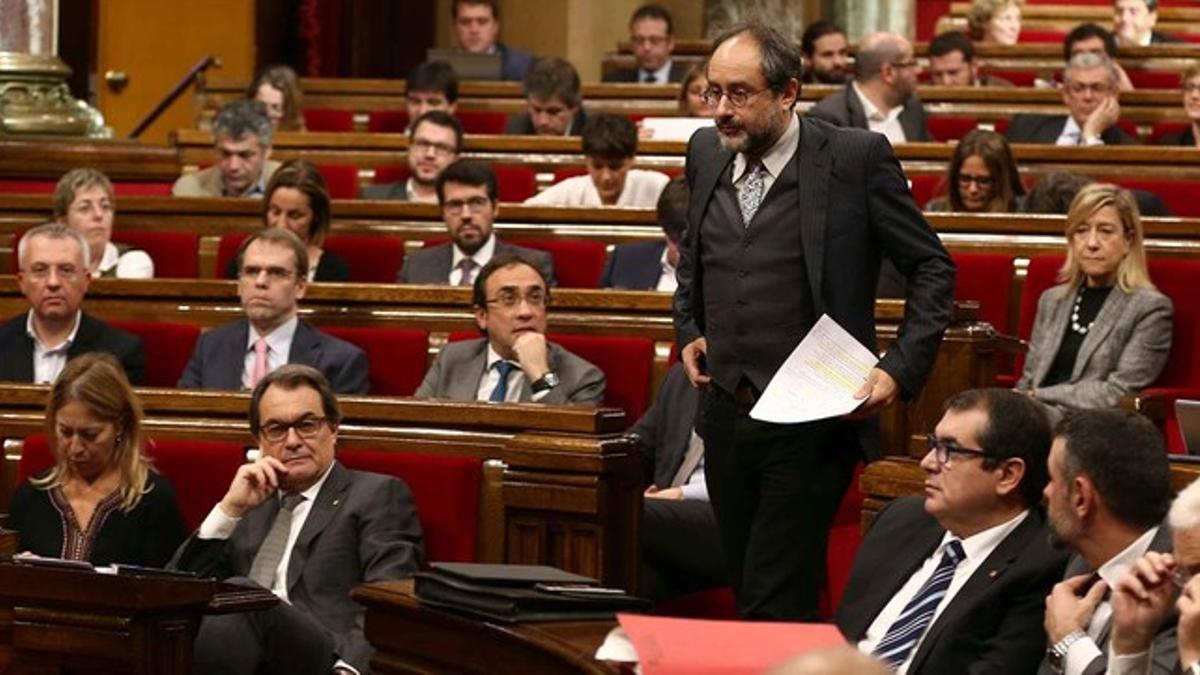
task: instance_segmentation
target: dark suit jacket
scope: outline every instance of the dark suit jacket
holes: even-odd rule
[[[404,261],[397,276],[397,284],[424,284],[447,285],[453,259],[453,243],[447,243],[423,248],[408,255]],[[547,252],[509,244],[493,234],[496,240],[494,254],[507,253],[519,253],[538,267],[546,279],[549,286],[556,286],[553,257]]]
[[[1043,622],[1045,596],[1062,575],[1067,555],[1050,547],[1042,513],[1035,509],[1003,540],[963,586],[928,628],[907,672],[914,674],[960,673],[1008,675],[1034,672],[1044,655],[1046,644]],[[899,498],[882,510],[863,540],[834,620],[843,634],[851,642],[861,641],[874,619],[941,541],[945,531],[925,510],[922,497]]]
[[[178,384],[179,388],[239,390],[243,388],[243,376],[250,326],[246,318],[201,334],[193,353]],[[309,365],[321,371],[329,380],[335,392],[342,394],[367,394],[369,389],[369,367],[365,352],[352,344],[323,333],[301,319],[297,326],[288,357],[288,363]]]
[[[639,437],[647,454],[652,483],[662,488],[670,486],[684,459],[690,442],[701,391],[692,387],[680,362],[676,362],[669,370],[660,387],[653,404],[628,432]]]
[[[1186,42],[1186,41],[1176,37],[1156,31],[1152,31],[1150,43],[1153,44],[1176,44]]]
[[[1158,140],[1158,145],[1169,146],[1177,146],[1196,147],[1196,141],[1192,127],[1190,126],[1180,131],[1164,135]]]
[[[468,401],[475,401],[487,361],[487,338],[450,342],[443,347],[415,393],[415,397],[438,398]],[[587,405],[601,405],[604,398],[605,376],[597,367],[556,344],[547,342],[550,369],[560,378],[560,384],[543,397],[538,403],[549,405],[582,404]],[[531,384],[525,381],[519,398],[520,402],[532,402]]]
[[[1152,648],[1153,670],[1154,675],[1165,675],[1178,672],[1178,648],[1176,626],[1177,616],[1173,611],[1167,622],[1155,637]],[[1103,627],[1096,643],[1102,655],[1093,660],[1083,671],[1083,675],[1103,675],[1107,670],[1107,659],[1111,629],[1111,616],[1109,622]],[[1172,533],[1165,520],[1150,543],[1148,550],[1159,552],[1171,552],[1173,548]],[[1076,553],[1069,558],[1064,575],[1064,579],[1095,572],[1086,561]],[[1044,658],[1038,670],[1038,675],[1054,675],[1048,661]]]
[[[848,83],[845,88],[824,98],[809,110],[808,115],[840,127],[852,127],[862,129],[869,129],[862,103],[852,89],[852,84]],[[928,129],[927,118],[923,105],[919,98],[914,93],[904,104],[899,120],[908,142],[925,142],[934,140]]]
[[[505,135],[536,135],[532,119],[528,112],[522,112],[508,117],[504,131]],[[580,135],[587,118],[586,112],[581,105],[571,122],[567,135],[574,136]]]
[[[524,81],[528,72],[532,67],[537,59],[531,54],[498,42],[495,46],[497,51],[501,56],[502,66],[501,79],[507,81]]]
[[[408,486],[396,478],[346,469],[336,461],[310,510],[291,553],[286,581],[290,603],[333,635],[339,657],[365,673],[372,650],[362,631],[364,608],[350,597],[350,590],[361,583],[405,578],[417,571],[423,557],[422,531]],[[171,564],[172,568],[191,571],[207,577],[223,578],[248,576],[253,560],[279,510],[279,499],[270,498],[246,514],[228,540],[203,540],[194,534],[178,549]]]
[[[135,386],[141,384],[145,369],[145,359],[142,340],[137,336],[112,327],[82,312],[76,338],[67,350],[68,360],[87,352],[102,351],[112,354],[121,363],[130,382]],[[27,312],[18,315],[0,326],[0,380],[31,383],[34,377],[33,359],[34,341],[26,333]]]
[[[950,319],[955,274],[953,262],[912,199],[905,178],[886,138],[874,132],[838,128],[807,116],[801,118],[799,150],[789,169],[798,172],[799,192],[795,226],[801,239],[815,318],[827,313],[868,349],[876,350],[874,307],[881,260],[885,254],[907,280],[905,318],[896,339],[878,365],[897,381],[904,396],[913,397],[920,389],[936,357],[942,335]],[[692,226],[680,248],[679,285],[674,300],[674,322],[679,348],[705,334],[704,268],[700,259],[702,227]],[[686,174],[692,191],[688,223],[702,224],[720,176],[729,170],[735,155],[721,147],[714,128],[699,130],[688,143]],[[792,346],[773,353],[770,363],[758,364],[760,370],[773,374],[804,336],[797,334],[781,342]],[[858,430],[869,456],[876,454],[872,424],[860,424]],[[754,330],[772,331],[770,324]],[[771,274],[766,268],[755,273]],[[754,383],[764,389],[765,382]]]
[[[618,288],[636,290],[655,290],[662,272],[661,258],[666,247],[665,239],[659,241],[630,243],[616,245],[608,258],[599,284],[600,288]]]
[[[1005,134],[1006,138],[1012,143],[1031,143],[1054,144],[1062,133],[1067,121],[1067,115],[1018,114],[1014,116]],[[1137,144],[1137,140],[1129,136],[1115,124],[1100,135],[1105,145],[1126,145]]]
[[[603,78],[603,81],[608,82],[641,83],[639,68],[632,69],[624,69],[613,71]],[[668,75],[668,82],[673,83],[678,83],[682,81],[690,68],[688,64],[678,61],[672,60]],[[656,84],[664,84],[660,82]]]
[[[389,183],[371,185],[363,188],[361,192],[361,198],[365,200],[385,200],[408,201],[407,186],[407,180],[402,180]]]

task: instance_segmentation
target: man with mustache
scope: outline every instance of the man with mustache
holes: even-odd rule
[[[362,190],[362,199],[378,199],[433,203],[437,201],[436,183],[438,177],[445,168],[456,161],[462,146],[463,129],[461,123],[449,113],[441,110],[432,110],[415,119],[410,128],[410,141],[406,158],[409,174],[407,180],[369,186]]]
[[[741,615],[752,618],[781,620],[816,619],[828,530],[863,449],[873,458],[879,455],[876,415],[900,396],[916,396],[933,362],[952,307],[955,267],[912,199],[905,178],[884,136],[855,129],[841,129],[793,110],[800,93],[801,57],[795,41],[760,23],[732,29],[718,40],[707,69],[706,101],[715,108],[715,127],[698,131],[689,142],[685,171],[691,190],[688,231],[681,246],[673,317],[681,357],[692,385],[703,388],[695,429],[705,443],[706,478]],[[790,425],[755,421],[748,415],[768,382],[822,314],[828,314],[868,349],[876,350],[874,304],[881,259],[886,255],[907,280],[906,315],[897,337],[856,395],[864,401],[852,419],[837,418]]]
[[[844,30],[829,20],[821,20],[811,23],[803,34],[801,40],[801,50],[804,60],[804,84],[844,84],[850,76],[850,62],[848,42]]]
[[[547,253],[509,244],[493,235],[493,224],[499,213],[496,178],[492,169],[485,164],[463,160],[450,165],[439,176],[436,183],[437,196],[451,242],[424,248],[407,256],[397,277],[397,284],[435,284],[471,287],[480,269],[496,254],[518,252],[538,267],[550,287],[555,284],[552,257]]]

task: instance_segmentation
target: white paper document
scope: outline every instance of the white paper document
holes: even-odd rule
[[[691,117],[648,117],[642,119],[641,124],[644,129],[648,129],[652,131],[651,139],[656,141],[660,140],[677,141],[688,141],[697,130],[714,125],[714,120],[710,117],[697,118]]]
[[[822,316],[775,374],[750,413],[752,419],[776,423],[800,423],[843,415],[856,409],[865,399],[852,398],[867,379],[871,369],[879,362],[877,357],[826,314]]]

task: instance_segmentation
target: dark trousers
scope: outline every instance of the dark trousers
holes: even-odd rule
[[[263,611],[204,616],[194,644],[193,673],[200,675],[254,675],[259,673],[328,675],[336,661],[336,645],[332,635],[308,615],[283,601],[269,609]],[[247,579],[235,578],[228,582],[256,585]]]
[[[700,399],[696,430],[705,443],[705,475],[740,613],[744,618],[770,620],[818,620],[818,595],[825,578],[826,544],[830,527],[861,451],[852,425],[839,419],[794,425],[769,424],[749,418],[750,405],[714,384],[708,386]]]
[[[657,602],[695,591],[724,586],[728,579],[719,533],[711,505],[702,501],[681,501],[645,498],[643,511],[642,538],[641,595]]]

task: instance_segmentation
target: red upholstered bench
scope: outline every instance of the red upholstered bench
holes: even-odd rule
[[[154,262],[154,273],[156,278],[174,278],[195,279],[198,275],[198,260],[199,238],[196,234],[180,232],[159,232],[114,230],[112,237],[113,241],[144,250]]]
[[[1181,84],[1181,76],[1179,71],[1127,69],[1127,73],[1135,89],[1178,89]]]
[[[501,202],[522,202],[535,194],[537,190],[535,170],[526,166],[497,164],[492,166],[496,174],[498,195]]]
[[[1158,196],[1176,217],[1200,217],[1200,205],[1195,198],[1196,181],[1190,180],[1163,178],[1142,178],[1110,177],[1105,179],[1129,189],[1145,190]]]
[[[930,200],[946,194],[946,180],[944,174],[919,174],[910,176],[912,196],[918,208],[924,209]]]
[[[383,184],[397,182],[407,180],[409,173],[408,167],[404,165],[388,165],[375,168],[373,184]]]
[[[602,242],[593,241],[550,240],[511,240],[512,244],[549,252],[553,257],[555,274],[558,286],[566,288],[597,288],[607,257],[606,245]]]
[[[334,199],[357,199],[359,195],[358,171],[356,167],[347,165],[318,165],[318,169],[325,180],[330,197]]]
[[[143,342],[146,365],[143,386],[174,388],[185,370],[201,331],[199,325],[137,321],[113,321],[111,325],[139,336]]]
[[[1171,354],[1164,371],[1152,386],[1140,392],[1144,399],[1159,399],[1166,415],[1164,431],[1168,452],[1179,454],[1186,453],[1175,416],[1174,401],[1179,398],[1200,399],[1200,308],[1195,301],[1196,283],[1200,276],[1200,261],[1190,259],[1156,258],[1149,261],[1150,277],[1159,290],[1172,299],[1174,306],[1174,319]]]
[[[1044,254],[1031,257],[1026,277],[1022,289],[1016,336],[1025,342],[1030,339],[1036,314],[1038,300],[1043,292],[1056,284],[1057,274],[1064,261],[1064,256],[1056,254]],[[1025,357],[1023,353],[1017,355],[1014,361],[1014,369],[1010,374],[997,374],[997,386],[1009,388],[1014,387],[1023,371]]]
[[[562,181],[576,176],[587,175],[588,171],[586,167],[578,166],[572,166],[556,169],[554,172],[553,182],[556,184],[562,182]]]
[[[980,302],[980,318],[989,323],[1000,333],[1009,335],[1010,331],[1008,316],[1011,298],[1011,284],[1013,273],[1013,260],[1011,255],[995,253],[968,253],[952,252],[951,256],[957,267],[955,300],[972,300]]]
[[[504,133],[507,115],[499,112],[458,110],[455,115],[462,123],[465,134],[486,134],[499,135]]]
[[[305,127],[308,131],[321,132],[349,132],[354,130],[354,112],[347,110],[323,109],[303,109],[302,114],[304,119]]]
[[[427,562],[469,562],[475,560],[479,523],[479,497],[483,462],[477,458],[441,455],[400,453],[348,447],[339,450],[338,459],[350,469],[370,471],[400,478],[407,484],[412,493],[423,529]]]
[[[414,394],[424,375],[428,350],[428,335],[427,331],[380,327],[354,327],[321,325],[319,330],[358,346],[367,353],[370,372],[370,394],[377,396],[410,396]]]
[[[368,112],[367,128],[368,132],[377,133],[404,133],[407,128],[409,120],[407,110],[374,110]]]
[[[219,240],[216,261],[213,278],[220,279],[227,279],[226,271],[230,266],[232,260],[236,258],[238,250],[243,242],[249,235],[244,233],[229,234],[222,235]]]
[[[978,123],[977,118],[971,117],[943,116],[929,116],[928,121],[929,131],[936,141],[943,142],[954,140],[960,140],[969,132],[977,127]]]
[[[1189,122],[1182,122],[1168,121],[1166,122],[1156,122],[1153,126],[1147,142],[1152,145],[1157,144],[1163,136],[1183,131],[1191,126]]]
[[[350,281],[360,283],[395,283],[397,274],[404,255],[404,242],[400,238],[368,235],[328,235],[324,248],[346,260],[350,271]]]
[[[155,466],[171,483],[175,490],[185,523],[189,529],[196,529],[211,509],[224,495],[237,469],[244,461],[244,450],[238,443],[171,439],[146,440],[144,447],[146,454],[152,458]],[[26,438],[18,467],[18,482],[23,481],[51,467],[55,461],[46,436],[38,434]]]

